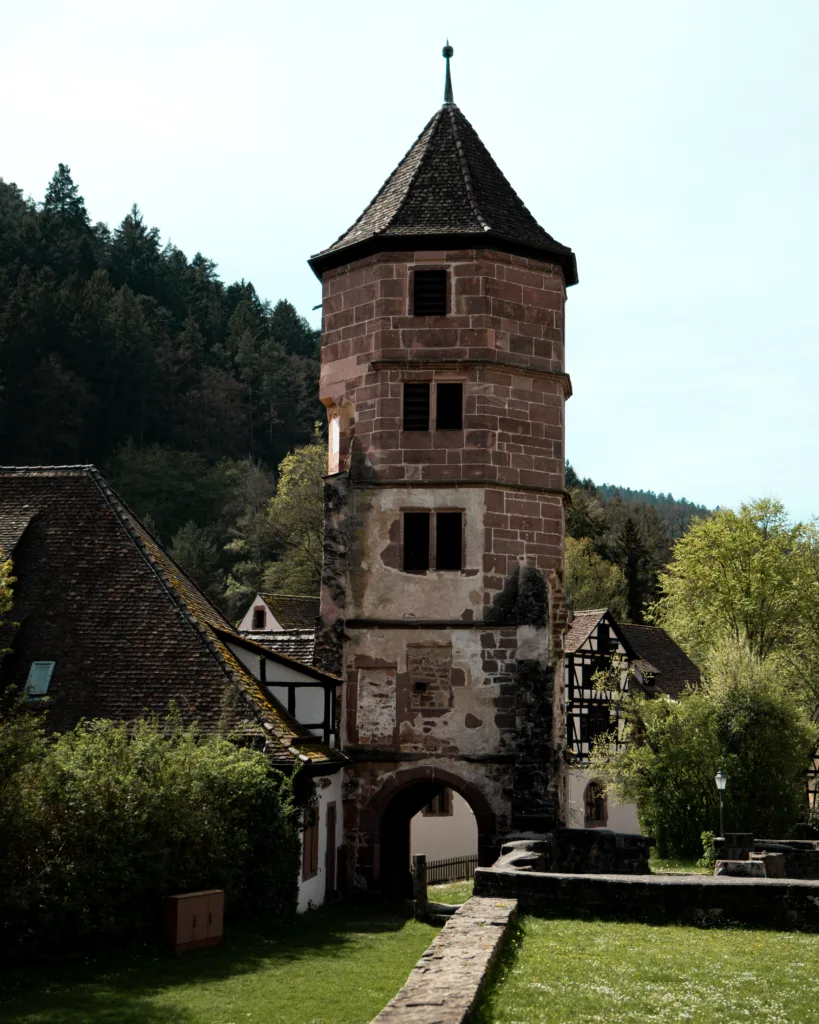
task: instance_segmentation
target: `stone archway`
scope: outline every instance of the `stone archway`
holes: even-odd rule
[[[458,793],[470,804],[478,829],[478,864],[486,867],[496,861],[499,851],[496,816],[484,794],[474,784],[447,770],[431,766],[414,766],[397,772],[387,777],[359,815],[359,863],[368,865],[368,881],[371,887],[380,891],[389,899],[400,899],[411,895],[410,856],[410,824],[412,817],[446,786]]]

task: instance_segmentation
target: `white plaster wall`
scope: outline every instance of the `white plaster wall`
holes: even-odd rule
[[[325,902],[327,838],[327,804],[336,802],[336,832],[333,856],[337,858],[337,849],[343,842],[342,772],[338,771],[333,775],[323,777],[316,780],[317,786],[319,836],[318,863],[318,873],[311,880],[303,881],[301,877],[301,859],[299,867],[299,889],[298,912],[302,913],[313,907],[321,906]],[[336,880],[336,888],[340,887],[337,875]],[[326,781],[330,783],[326,787],[321,784]]]
[[[396,708],[398,676],[407,672],[406,653],[408,644],[433,646],[451,641],[452,670],[463,670],[465,684],[452,687],[452,707],[435,717],[433,731],[429,733],[422,731],[427,720],[421,711],[414,711],[398,722],[399,732],[398,741],[401,749],[410,751],[451,750],[451,743],[456,742],[460,754],[480,754],[499,749],[500,733],[495,721],[497,709],[493,703],[499,694],[499,685],[490,681],[481,671],[481,630],[471,628],[444,630],[423,629],[413,630],[374,628],[363,630],[347,628],[350,639],[345,646],[348,672],[352,671],[356,657],[360,655],[379,660],[385,665],[395,663],[395,670],[375,670],[382,706]],[[392,723],[383,717],[382,727],[392,729]],[[343,697],[345,705],[350,698],[346,687]],[[468,713],[471,717],[472,726],[465,725]],[[368,679],[374,675],[373,670],[368,670]],[[347,716],[345,707],[344,721],[346,730]],[[388,742],[388,738],[382,737],[379,742]],[[350,737],[345,736],[345,742],[351,742]]]
[[[467,801],[459,793],[452,791],[453,815],[446,817],[425,817],[421,811],[414,816],[411,822],[411,855],[425,855],[428,861],[454,857],[476,855],[478,848],[478,832],[475,817]]]
[[[282,628],[278,622],[270,609],[258,593],[255,598],[248,608],[239,625],[240,630],[253,630],[253,612],[256,607],[264,607],[266,613],[265,624],[262,631],[270,631],[279,630]]]
[[[308,674],[274,660],[265,658],[266,685],[273,685],[277,682],[302,682],[315,684],[316,680]],[[231,651],[241,663],[255,678],[259,679],[260,654],[238,645],[228,644]]]
[[[352,574],[352,585],[348,594],[347,618],[398,618],[459,619],[464,611],[471,610],[477,619],[483,612],[483,573],[485,493],[483,488],[398,488],[380,487],[367,491],[363,499],[368,509],[359,511],[360,533],[357,538],[354,556],[360,560]],[[464,567],[460,572],[429,570],[426,574],[406,573],[395,567],[383,564],[382,553],[396,541],[390,539],[390,531],[400,519],[401,511],[409,509],[430,510],[448,508],[464,510]]]
[[[566,823],[570,828],[584,828],[584,794],[586,786],[592,779],[583,769],[568,769],[566,779],[567,798],[566,807]],[[619,804],[609,792],[608,797],[608,817],[607,828],[613,831],[634,834],[642,834],[638,820],[636,804]]]

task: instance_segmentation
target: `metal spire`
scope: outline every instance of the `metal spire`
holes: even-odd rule
[[[450,71],[450,59],[453,55],[454,51],[448,40],[442,51],[442,55],[446,58],[446,72],[444,98],[444,105],[454,105],[452,85]]]

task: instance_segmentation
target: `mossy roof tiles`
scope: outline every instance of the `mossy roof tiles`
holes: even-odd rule
[[[263,746],[277,764],[307,758],[321,763],[342,757],[322,745],[275,701],[232,652],[227,640],[241,637],[108,486],[93,466],[75,467],[0,467],[0,530],[20,520],[23,510],[37,509],[14,550],[15,593],[14,618],[22,621],[9,656],[3,663],[2,683],[23,687],[31,660],[55,660],[47,707],[49,726],[60,731],[84,718],[134,719],[149,714],[165,715],[173,706],[186,724],[196,722],[204,732],[231,731]]]

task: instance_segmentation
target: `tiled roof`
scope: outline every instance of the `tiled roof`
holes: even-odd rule
[[[22,509],[6,516],[0,520],[0,560],[12,557],[16,546],[29,524],[36,514],[36,510]]]
[[[576,613],[564,637],[564,653],[575,653],[587,639],[604,614],[606,614],[607,609],[582,610]]]
[[[260,596],[270,609],[283,629],[313,629],[320,610],[320,601],[318,597],[267,593],[261,593]]]
[[[272,651],[286,656],[308,666],[313,665],[315,634],[314,628],[307,629],[290,629],[279,631],[253,631],[247,630],[241,631],[243,636]]]
[[[675,698],[682,692],[687,684],[696,685],[700,682],[700,671],[670,636],[660,627],[656,626],[618,623],[610,611],[602,608],[578,611],[564,637],[564,653],[569,654],[577,652],[603,617],[607,615],[614,628],[619,631],[625,643],[631,664],[643,674],[651,674],[654,681],[645,691],[649,693],[663,693]]]
[[[465,116],[456,105],[445,105],[434,114],[402,161],[352,227],[327,249],[312,258],[310,264],[317,273],[359,257],[369,251],[405,247],[409,239],[413,248],[428,238],[430,247],[487,247],[534,256],[562,265],[567,285],[577,283],[576,259],[570,248],[558,242],[540,226],[513,189]]]
[[[654,685],[650,688],[675,698],[682,692],[687,684],[695,686],[700,682],[700,671],[674,640],[661,627],[646,625],[625,624],[620,627],[629,645],[637,657],[636,666],[654,674]]]
[[[15,550],[14,617],[22,622],[9,656],[3,663],[2,682],[23,687],[32,660],[55,660],[46,713],[51,729],[69,728],[81,718],[135,719],[148,713],[165,714],[174,705],[185,723],[197,722],[204,732],[227,730],[262,741],[275,762],[292,762],[297,758],[326,762],[341,756],[323,746],[284,711],[234,655],[225,639],[236,632],[113,492],[93,467],[0,467],[0,525],[19,521],[22,509],[38,509]]]

